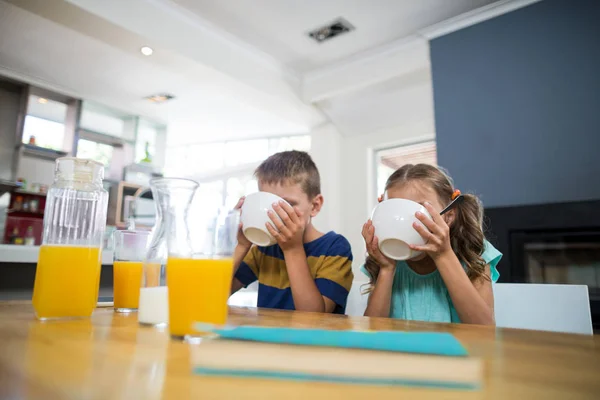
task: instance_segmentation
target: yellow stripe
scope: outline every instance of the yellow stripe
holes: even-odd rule
[[[323,278],[331,280],[341,285],[349,291],[352,285],[353,275],[351,266],[351,262],[348,258],[339,256],[322,256],[318,257],[310,256],[307,261],[313,279],[319,278]],[[285,289],[290,287],[289,277],[287,271],[285,261],[278,258],[269,256],[262,254],[260,265],[259,283],[281,289]]]
[[[326,256],[317,258],[319,260],[323,260],[320,267],[316,272],[316,278],[324,278],[335,282],[342,286],[347,290],[350,291],[353,279],[352,263],[348,258],[339,256]],[[316,257],[308,257],[310,266],[311,259]]]
[[[262,254],[256,246],[252,246],[250,250],[246,255],[243,260],[244,263],[248,265],[248,266],[257,277],[258,277],[258,267],[260,258]]]

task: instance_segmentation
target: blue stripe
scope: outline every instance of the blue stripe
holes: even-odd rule
[[[299,372],[288,372],[276,371],[225,369],[200,367],[194,367],[193,370],[195,374],[214,376],[229,376],[247,378],[266,378],[282,380],[305,381],[309,381],[352,384],[365,385],[390,386],[404,386],[453,389],[472,390],[480,389],[480,385],[476,383],[464,382],[448,382],[432,380],[424,380],[404,378],[367,378],[359,376],[348,377],[344,376],[325,375]]]
[[[253,271],[250,268],[245,262],[242,262],[239,267],[235,275],[235,278],[239,280],[244,286],[247,286],[257,280],[257,278]]]
[[[327,297],[336,303],[336,307],[333,312],[336,314],[344,314],[348,295],[348,291],[344,287],[337,283],[328,279],[324,278],[318,278],[314,280],[319,291],[323,296]]]
[[[263,284],[259,282],[259,287],[257,303],[257,307],[290,310],[295,310],[292,293],[290,287],[283,289],[281,289]]]
[[[295,310],[291,287],[281,289],[263,284],[259,282],[259,287],[257,303],[257,307],[290,310]],[[315,283],[320,293],[334,301],[336,305],[333,314],[344,314],[348,292],[344,287],[330,280],[322,278],[317,278]]]
[[[352,261],[353,259],[350,245],[346,238],[332,231],[330,231],[321,237],[311,242],[304,244],[304,247],[307,257],[334,256],[340,256],[345,257]],[[284,255],[282,250],[277,244],[272,246],[264,247],[258,247],[259,251],[268,256],[279,259],[284,260]]]

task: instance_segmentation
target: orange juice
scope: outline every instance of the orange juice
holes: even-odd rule
[[[38,318],[90,317],[97,303],[101,267],[100,248],[96,247],[56,245],[43,245],[40,250],[36,273],[32,302]]]
[[[193,323],[200,322],[219,324],[225,324],[227,319],[227,301],[230,293],[233,270],[233,259],[194,259],[168,258],[166,270],[169,302],[169,327],[171,335],[178,336],[192,335],[196,332],[192,328]]]
[[[115,261],[113,265],[113,284],[114,306],[115,309],[126,309],[133,310],[138,308],[143,266],[143,262],[133,261]]]

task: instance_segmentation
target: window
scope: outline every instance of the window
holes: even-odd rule
[[[22,142],[25,143],[55,150],[63,150],[65,135],[65,121],[67,110],[67,104],[33,95],[30,95],[28,100],[27,113],[24,122]]]
[[[107,168],[113,156],[114,149],[113,146],[96,142],[89,140],[83,139],[79,139],[77,149],[77,157],[80,158],[92,159],[101,163]]]
[[[125,121],[129,116],[98,104],[96,104],[85,101],[82,106],[79,124],[80,128],[86,130],[124,139],[129,140],[133,139],[127,129]]]
[[[200,144],[188,146],[185,158],[187,161],[187,167],[182,172],[188,176],[196,176],[201,175],[218,170],[224,167],[224,153],[225,143],[211,143],[207,144]]]
[[[207,220],[215,216],[220,208],[223,204],[223,182],[219,180],[210,182],[202,182],[196,192],[189,210],[188,216],[190,235],[192,239],[193,247],[194,252],[201,252],[206,244],[208,239],[205,229],[206,225],[202,222]]]
[[[295,136],[209,143],[180,146],[167,149],[167,157],[165,169],[165,175],[171,177],[182,177],[200,180],[200,187],[195,202],[213,213],[221,206],[233,209],[240,197],[258,191],[258,185],[254,175],[254,170],[258,164],[269,156],[277,152],[289,150],[299,150],[306,151],[310,150],[311,139],[308,134]]]
[[[437,158],[435,141],[431,141],[421,142],[407,145],[390,148],[377,151],[375,155],[376,165],[376,175],[377,195],[384,194],[386,181],[394,171],[407,164],[415,164],[424,163],[433,165],[437,165]]]
[[[135,162],[148,161],[146,152],[148,152],[150,162],[154,161],[154,157],[156,154],[156,144],[158,136],[158,127],[153,124],[142,119],[140,119],[137,131],[137,134],[135,146]]]
[[[269,139],[270,154],[272,154],[283,151],[290,150],[309,151],[311,146],[311,135],[301,135],[297,136],[294,136]]]
[[[260,162],[269,156],[269,139],[259,139],[257,140],[237,141],[227,142],[225,146],[225,164],[228,166],[234,166],[246,164],[254,162]]]
[[[231,177],[227,179],[226,186],[226,190],[225,207],[230,209],[234,207],[237,203],[241,197],[252,193],[258,191],[258,182],[251,173],[246,175],[242,176]]]
[[[65,128],[64,124],[28,115],[24,119],[23,138],[23,143],[32,144],[37,146],[55,150],[62,150],[65,132]]]

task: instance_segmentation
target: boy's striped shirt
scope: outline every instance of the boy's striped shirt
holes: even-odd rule
[[[353,278],[352,267],[352,255],[349,242],[342,236],[332,231],[309,243],[304,244],[308,264],[311,274],[320,293],[337,304],[333,313],[344,314],[347,297],[351,287]],[[283,252],[277,244],[269,247],[253,246],[241,264],[235,276],[245,287],[258,279],[259,287],[257,307],[261,307],[293,310],[295,309]]]

